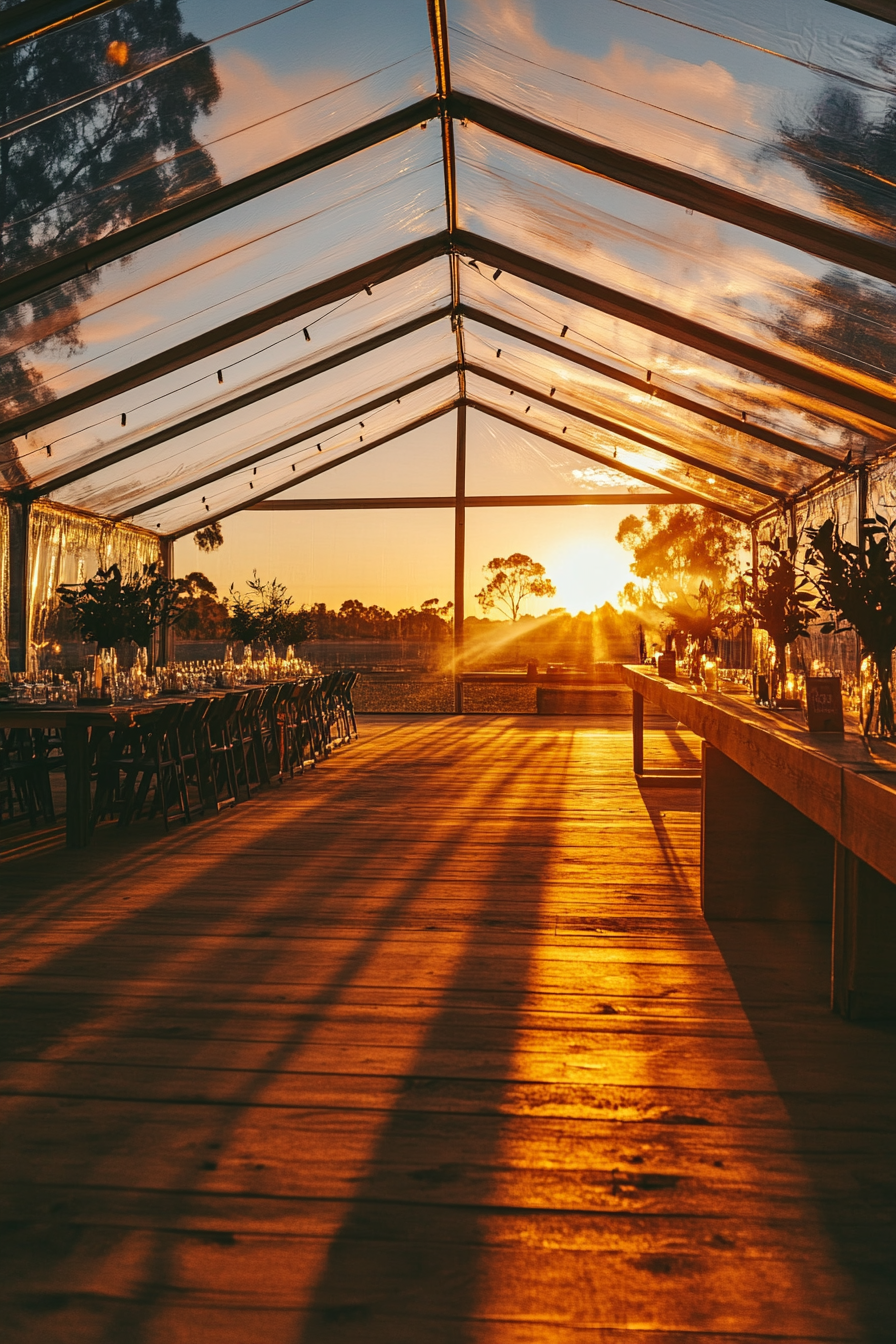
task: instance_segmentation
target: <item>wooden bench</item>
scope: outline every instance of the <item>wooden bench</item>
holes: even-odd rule
[[[896,1016],[896,747],[891,743],[864,741],[857,729],[838,734],[809,734],[800,711],[763,712],[747,696],[705,691],[685,683],[662,679],[651,669],[626,665],[621,674],[633,693],[634,762],[637,774],[644,773],[643,709],[645,701],[669,714],[703,739],[701,826],[701,895],[706,919],[789,920],[832,920],[832,1006],[845,1017]]]

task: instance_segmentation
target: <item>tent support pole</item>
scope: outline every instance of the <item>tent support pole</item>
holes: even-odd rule
[[[8,620],[9,660],[11,672],[23,672],[27,670],[29,624],[28,583],[30,519],[30,505],[28,501],[10,499],[8,503],[9,511],[9,601]]]
[[[466,445],[466,403],[460,400],[457,411],[456,466],[454,551],[454,646],[453,650],[455,703],[454,710],[456,714],[464,714],[462,677],[463,669],[465,550],[465,535]]]
[[[174,642],[175,632],[167,619],[163,619],[158,627],[156,664],[160,666],[166,666],[170,661],[174,662]],[[170,537],[159,538],[160,558],[165,577],[169,579],[173,578],[174,558],[174,539]]]

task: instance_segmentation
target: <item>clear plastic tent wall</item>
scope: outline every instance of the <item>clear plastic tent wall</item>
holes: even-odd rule
[[[267,0],[132,0],[83,17],[54,3],[51,27],[26,25],[36,6],[0,0],[4,222],[0,258],[0,488],[9,501],[33,508],[35,521],[71,513],[66,565],[87,513],[171,539],[284,490],[466,403],[505,435],[534,436],[561,482],[574,455],[596,479],[625,479],[630,489],[667,489],[764,526],[787,509],[815,519],[867,474],[867,501],[894,508],[890,449],[896,439],[896,259],[896,24],[882,20],[879,1],[755,0],[748,8],[729,0],[381,0],[306,0],[276,5]],[[53,528],[41,521],[30,529],[32,607],[43,613],[58,569]],[[512,470],[502,482],[495,457],[490,488],[514,494]],[[84,561],[100,553],[84,531]]]
[[[41,502],[31,510],[28,582],[30,626],[28,634],[30,646],[40,649],[52,641],[59,632],[54,629],[54,615],[59,609],[57,590],[61,584],[80,583],[102,569],[117,565],[125,576],[140,575],[143,567],[157,562],[160,557],[159,543],[155,537],[133,527],[116,525],[108,520],[75,513]]]
[[[7,679],[10,671],[8,650],[9,646],[8,624],[9,616],[9,511],[5,501],[0,500],[0,679]]]

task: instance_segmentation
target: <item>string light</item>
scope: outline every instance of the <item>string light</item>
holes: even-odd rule
[[[525,409],[525,413],[529,413],[529,412],[531,408],[528,404]]]
[[[503,273],[501,269],[497,269],[493,274],[492,279],[496,281]]]
[[[555,386],[550,389],[550,395],[552,398],[555,394],[556,390]]]
[[[224,380],[223,371],[219,369],[217,372],[217,380],[219,384],[223,384]]]
[[[318,443],[317,446],[317,451],[319,452],[323,451],[320,443]]]
[[[368,285],[364,285],[364,289],[368,296],[372,296],[372,288]]]
[[[561,333],[561,338],[566,336],[569,329],[568,325],[563,325]]]
[[[311,340],[309,329],[307,328],[303,328],[303,332],[306,342],[310,342]]]
[[[646,380],[649,384],[650,383],[652,379],[652,371],[648,369],[646,376]]]
[[[501,348],[497,349],[496,357],[499,358],[501,357]]]
[[[52,446],[47,444],[46,449],[46,453],[48,457],[52,457]]]
[[[127,418],[126,413],[121,413],[121,427],[125,427],[127,422]]]

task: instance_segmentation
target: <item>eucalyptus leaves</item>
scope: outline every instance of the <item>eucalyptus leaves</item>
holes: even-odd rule
[[[745,613],[753,620],[756,627],[767,632],[775,650],[772,693],[776,697],[782,696],[786,677],[786,648],[799,637],[808,634],[808,624],[814,615],[812,603],[813,593],[808,581],[798,571],[792,557],[786,554],[776,546],[771,546],[768,560],[759,564],[756,572],[750,575],[754,580],[754,590],[750,600],[744,602]]]
[[[896,640],[896,519],[889,522],[879,515],[864,520],[859,546],[843,538],[835,522],[831,519],[808,531],[807,564],[818,570],[813,580],[819,595],[819,614],[832,615],[821,627],[823,633],[832,633],[851,626],[858,634],[863,654],[872,656],[876,668],[878,687],[872,687],[862,731],[868,735],[876,725],[878,735],[888,738],[896,737],[892,681],[892,663]]]
[[[95,576],[81,584],[60,586],[57,590],[60,603],[71,611],[74,627],[85,641],[95,642],[100,649],[113,648],[123,641],[133,641],[140,647],[149,649],[155,631],[164,619],[173,624],[187,602],[185,581],[168,579],[161,573],[159,563],[143,566],[141,573],[124,578],[118,565],[98,570]]]

